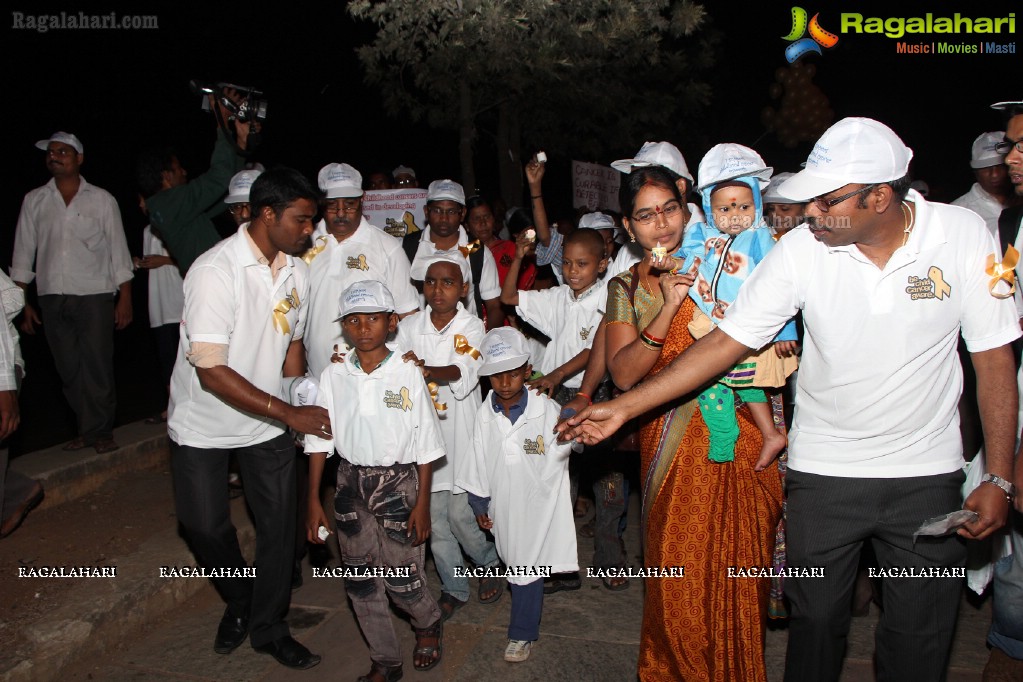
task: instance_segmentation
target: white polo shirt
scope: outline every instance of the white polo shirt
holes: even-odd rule
[[[1004,207],[997,199],[982,188],[979,183],[974,183],[970,191],[950,203],[954,205],[969,209],[980,215],[994,238],[998,240],[998,219]]]
[[[337,317],[339,295],[351,284],[364,280],[381,281],[391,292],[398,314],[420,309],[418,295],[409,278],[409,262],[402,248],[401,240],[391,236],[369,223],[363,217],[359,227],[348,239],[339,242],[327,232],[322,223],[313,234],[313,248],[302,257],[308,263],[311,288],[306,332],[303,338],[310,376],[318,377],[329,364],[335,344],[346,349]]]
[[[796,393],[794,422],[789,447],[789,467],[796,471],[840,477],[888,478],[935,475],[954,471],[963,465],[957,406],[962,389],[962,373],[956,349],[960,330],[971,353],[1003,346],[1021,335],[1012,300],[993,298],[988,289],[990,277],[985,274],[987,256],[997,251],[996,243],[977,214],[960,208],[928,202],[912,190],[907,198],[916,205],[916,223],[907,244],[894,253],[882,272],[854,246],[829,248],[818,242],[803,225],[782,238],[747,280],[719,328],[751,349],[764,346],[799,309],[803,312],[805,335]]]
[[[445,451],[436,413],[420,368],[402,361],[399,353],[393,353],[368,375],[361,370],[353,351],[345,362],[332,363],[321,374],[316,403],[328,410],[334,440],[326,440],[310,435],[305,436],[306,453],[325,452],[330,456],[336,450],[346,461],[359,466],[392,466],[398,464],[424,464],[444,457]]]
[[[546,374],[556,369],[592,345],[595,334],[602,317],[600,309],[606,302],[606,286],[603,281],[598,280],[577,299],[568,285],[537,291],[518,291],[519,301],[516,310],[521,317],[549,338],[539,369]],[[580,388],[585,368],[565,378],[562,385],[568,388]]]
[[[420,282],[424,280],[429,263],[436,254],[448,254],[468,258],[459,251],[459,247],[466,246],[469,242],[465,228],[459,225],[457,245],[450,249],[440,251],[431,239],[431,229],[428,225],[424,230],[415,258],[411,264],[410,273],[413,280]],[[480,294],[483,301],[500,298],[501,286],[495,259],[489,249],[481,245],[479,247],[484,253],[483,267],[480,277]],[[474,298],[475,283],[470,281],[468,293],[463,301],[471,315],[476,315],[476,308]],[[426,309],[425,297],[420,293],[420,309]]]
[[[428,366],[440,367],[454,365],[460,370],[460,378],[455,382],[437,382],[437,401],[446,405],[446,409],[439,416],[439,425],[446,447],[447,457],[434,465],[432,492],[451,490],[456,494],[465,492],[453,483],[470,455],[473,423],[481,401],[478,374],[482,361],[479,351],[485,332],[482,320],[468,313],[459,302],[455,317],[441,330],[437,330],[430,318],[430,309],[405,318],[399,325],[395,344],[398,354],[411,350]],[[463,338],[462,353],[456,348],[456,335]],[[476,350],[474,355],[468,348]]]
[[[307,267],[301,260],[289,256],[273,282],[270,267],[258,262],[250,246],[244,224],[235,235],[224,240],[200,256],[189,270],[184,281],[184,307],[178,354],[171,380],[168,427],[170,437],[179,444],[203,448],[235,448],[262,443],[284,433],[284,425],[261,414],[252,414],[238,410],[201,386],[195,369],[185,357],[193,342],[229,345],[227,365],[260,390],[287,401],[282,388],[282,368],[290,343],[303,337],[309,290]]]

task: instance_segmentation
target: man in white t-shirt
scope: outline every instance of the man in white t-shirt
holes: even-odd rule
[[[306,334],[304,340],[310,376],[318,378],[335,353],[343,355],[349,350],[341,334],[341,326],[336,319],[337,299],[341,292],[357,281],[373,280],[383,282],[392,294],[399,319],[419,310],[418,294],[410,282],[409,262],[402,248],[401,241],[368,222],[362,212],[363,203],[362,176],[356,169],[346,163],[332,163],[323,167],[318,174],[318,185],[325,194],[324,219],[313,232],[313,246],[301,257],[309,266],[311,290]]]
[[[477,240],[470,242],[462,223],[466,215],[464,189],[460,184],[448,179],[433,181],[428,187],[427,202],[424,210],[427,227],[422,231],[404,236],[403,247],[407,254],[412,254],[410,272],[412,280],[420,287],[427,267],[435,254],[441,253],[460,254],[469,261],[471,274],[465,307],[471,313],[484,320],[488,330],[504,325],[505,315],[500,303],[501,288],[496,262],[490,251]],[[420,308],[425,308],[425,300],[421,295]]]
[[[829,128],[812,150],[805,169],[779,188],[784,195],[807,202],[808,229],[796,229],[780,241],[751,276],[721,324],[655,376],[614,401],[584,409],[560,430],[587,443],[609,436],[625,421],[671,399],[688,394],[731,367],[744,354],[769,342],[787,320],[801,310],[807,324],[788,461],[788,566],[824,569],[824,577],[786,579],[786,591],[792,605],[786,680],[835,680],[840,674],[850,616],[849,606],[860,548],[866,539],[872,542],[882,570],[901,576],[922,571],[938,577],[889,577],[884,582],[885,605],[878,628],[876,659],[879,679],[944,679],[961,593],[966,549],[960,537],[913,538],[923,520],[964,508],[979,514],[957,531],[962,538],[983,539],[1005,523],[1009,508],[1016,406],[1011,343],[1021,332],[1005,287],[985,271],[997,245],[975,213],[930,202],[908,188],[911,151],[888,127],[869,119],[848,118]],[[962,387],[956,344],[961,330],[976,368],[989,475],[963,502],[960,489],[964,476],[956,406]]]
[[[291,255],[303,250],[313,229],[319,195],[315,187],[297,171],[279,167],[260,176],[250,188],[251,221],[195,260],[184,281],[185,302],[177,361],[172,375],[168,425],[171,447],[176,513],[191,547],[202,567],[229,573],[212,580],[228,605],[214,640],[214,651],[226,655],[242,643],[251,629],[251,644],[258,652],[270,654],[286,667],[305,669],[321,660],[292,638],[284,618],[290,601],[296,510],[295,448],[287,426],[300,433],[330,433],[327,411],[316,406],[292,407],[282,387],[282,376],[301,376],[306,368],[302,340],[305,329],[309,288],[306,264]],[[257,545],[252,580],[231,522],[227,487],[228,457],[235,452],[244,482],[245,496],[255,518]]]
[[[970,165],[977,180],[968,192],[950,203],[972,210],[983,218],[990,232],[997,238],[998,232],[998,219],[1003,209],[1007,207],[1012,193],[1012,187],[1009,182],[1003,154],[996,151],[1004,136],[1001,131],[984,133],[977,137],[972,146]]]
[[[1015,509],[1009,520],[1009,535],[1012,553],[995,564],[993,575],[992,624],[987,640],[991,648],[991,654],[984,671],[984,680],[1023,680],[1023,496],[1018,492],[1023,486],[1023,457],[1017,451],[1013,482],[1016,488]],[[1023,197],[1023,101],[996,103],[993,108],[1005,111],[1008,118],[1006,129],[994,151],[1003,156],[1009,180],[1016,197]],[[1004,210],[999,219],[1003,243],[1013,244],[1017,250],[1023,249],[1023,206]],[[1023,298],[1019,289],[1023,265],[1016,264],[1016,293],[1017,313],[1023,322]],[[1023,394],[1023,369],[1017,375],[1017,389]],[[1017,435],[1023,420],[1022,413],[1018,418]]]

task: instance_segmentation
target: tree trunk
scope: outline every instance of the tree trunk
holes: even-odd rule
[[[475,123],[471,103],[471,93],[468,86],[463,80],[459,86],[459,152],[461,171],[461,180],[467,197],[476,194],[476,181],[473,152],[473,142],[475,130]]]
[[[501,197],[508,207],[522,205],[523,201],[522,191],[523,187],[523,167],[524,161],[521,155],[521,131],[517,114],[510,103],[506,101],[499,105],[496,147]]]

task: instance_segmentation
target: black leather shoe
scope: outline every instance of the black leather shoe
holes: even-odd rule
[[[214,651],[219,654],[229,654],[246,640],[248,632],[248,619],[233,617],[228,609],[224,614],[218,628],[214,644]]]
[[[312,653],[300,643],[290,636],[285,636],[266,644],[254,647],[255,651],[273,656],[278,662],[287,667],[297,669],[306,669],[314,667],[321,661],[321,657]]]

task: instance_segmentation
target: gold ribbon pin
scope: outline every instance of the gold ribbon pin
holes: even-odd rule
[[[307,250],[300,258],[308,265],[326,248],[327,241],[327,235],[319,236],[315,241],[314,246]]]
[[[469,344],[467,338],[463,335],[457,333],[454,337],[454,349],[457,354],[462,355],[469,354],[474,359],[478,359],[481,357],[480,352]]]
[[[472,254],[479,250],[481,247],[479,240],[476,240],[463,246],[458,247],[459,251],[467,258]]]
[[[537,449],[537,453],[541,455],[545,455],[545,447],[543,437],[542,435],[538,435],[536,441]]]
[[[1019,261],[1020,254],[1012,245],[1008,245],[1004,257],[1001,262],[995,262],[995,255],[991,254],[987,256],[986,274],[992,278],[989,283],[989,291],[991,295],[999,299],[1004,299],[1012,296],[1015,290],[1015,268]],[[1007,292],[995,292],[999,282],[1005,282],[1009,287]]]
[[[289,311],[300,307],[300,303],[297,292],[297,289],[293,288],[292,292],[287,297],[276,304],[273,311],[273,324],[275,329],[283,334],[287,335],[290,331],[290,327],[286,316]]]
[[[403,411],[408,411],[412,409],[413,404],[410,398],[409,393],[409,389],[406,387],[402,387],[399,393],[401,400],[400,409]]]
[[[428,382],[427,386],[432,400],[436,410],[439,413],[446,411],[447,407],[446,403],[442,403],[438,401],[439,387],[435,382]]]

